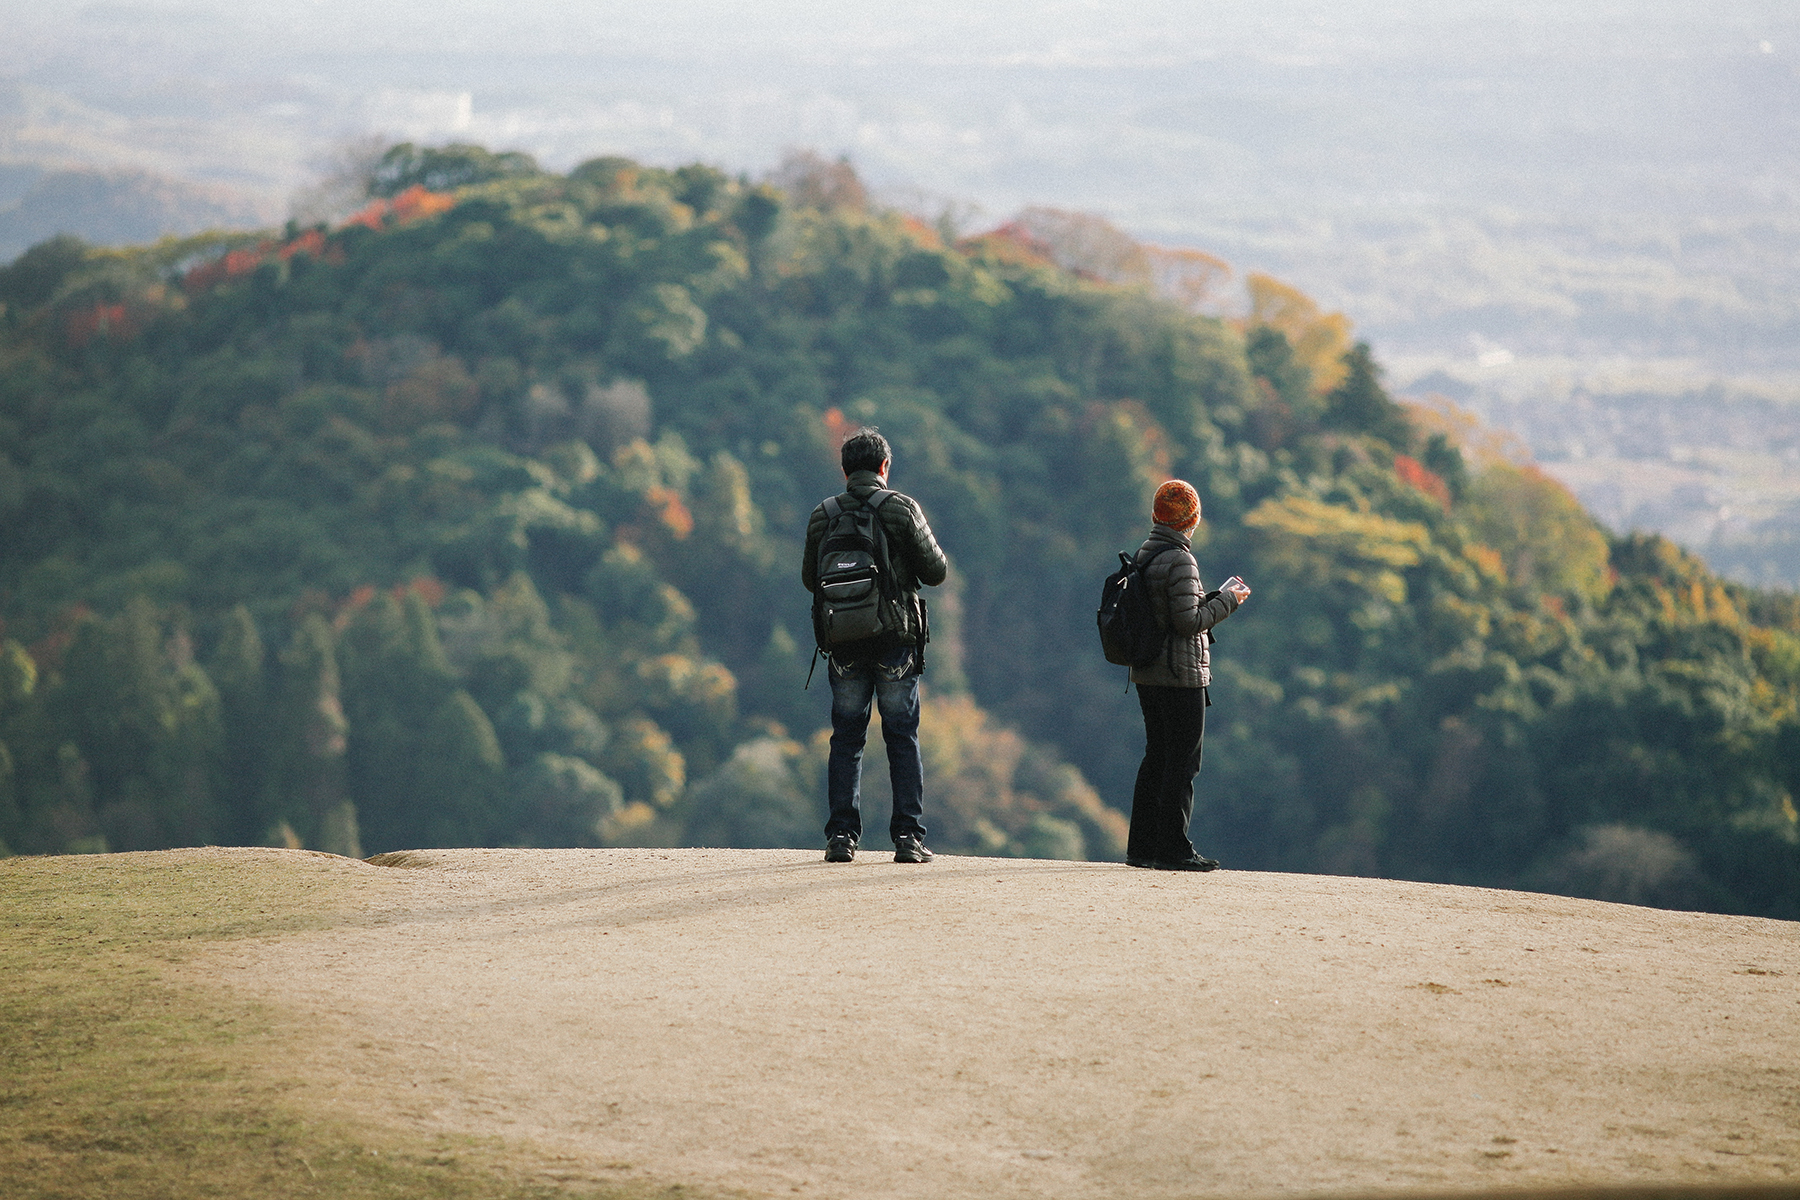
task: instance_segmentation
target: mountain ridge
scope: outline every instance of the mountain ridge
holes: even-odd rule
[[[1800,613],[1791,595],[1730,585],[1658,538],[1608,536],[1563,488],[1448,414],[1398,405],[1344,319],[1279,281],[1253,276],[1248,319],[1199,315],[1145,287],[1146,250],[1095,219],[1053,212],[969,239],[873,204],[850,166],[800,155],[779,190],[696,165],[668,171],[607,157],[558,175],[515,153],[398,145],[364,181],[365,206],[341,223],[116,251],[47,242],[5,270],[0,415],[0,612],[6,622],[0,839],[29,852],[239,841],[378,851],[413,844],[797,844],[816,836],[823,707],[806,691],[805,596],[792,582],[805,512],[841,485],[833,448],[848,428],[878,422],[898,449],[895,483],[920,499],[957,569],[934,601],[926,818],[944,849],[1065,858],[1116,858],[1140,729],[1117,676],[1089,650],[1099,569],[1143,536],[1148,496],[1169,474],[1190,478],[1204,498],[1203,575],[1248,577],[1257,597],[1224,628],[1195,836],[1209,852],[1250,867],[1536,886],[1787,916],[1797,901]]]

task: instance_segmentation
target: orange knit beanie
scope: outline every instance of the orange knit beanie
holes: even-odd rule
[[[1153,506],[1153,518],[1155,522],[1183,531],[1194,527],[1198,522],[1201,512],[1200,500],[1196,491],[1190,484],[1181,480],[1168,480],[1156,490]]]

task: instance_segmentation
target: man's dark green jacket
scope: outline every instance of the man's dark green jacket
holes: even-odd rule
[[[937,586],[947,577],[948,563],[916,501],[898,491],[878,510],[886,534],[890,562],[902,601],[899,606],[903,627],[895,632],[894,640],[902,644],[916,642],[922,630],[917,596],[920,585]],[[809,592],[817,591],[817,561],[819,548],[828,520],[823,502],[809,516],[802,567],[802,581]],[[849,474],[845,493],[838,498],[846,508],[860,504],[883,486],[876,472],[864,470]]]

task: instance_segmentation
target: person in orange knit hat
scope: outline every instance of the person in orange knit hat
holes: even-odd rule
[[[1168,480],[1157,489],[1152,503],[1153,528],[1136,555],[1159,626],[1165,633],[1165,651],[1149,665],[1131,668],[1145,722],[1146,750],[1135,781],[1126,860],[1133,867],[1173,870],[1210,871],[1219,863],[1197,853],[1189,837],[1195,781],[1200,766],[1205,708],[1209,706],[1211,628],[1237,610],[1251,591],[1236,575],[1215,591],[1204,590],[1192,548],[1192,536],[1201,519],[1201,501],[1195,489],[1183,480]]]

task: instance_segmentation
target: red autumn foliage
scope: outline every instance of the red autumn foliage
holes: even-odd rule
[[[859,426],[845,417],[840,408],[834,406],[823,413],[823,419],[831,444],[840,446]]]
[[[332,622],[334,628],[340,632],[347,628],[355,617],[359,613],[372,601],[377,593],[373,585],[363,584],[355,588],[338,608]]]
[[[66,319],[65,334],[70,348],[82,348],[98,336],[114,341],[122,341],[135,335],[140,325],[124,304],[97,302],[94,306],[70,313]]]
[[[440,214],[455,206],[456,200],[452,194],[430,192],[421,185],[415,185],[394,196],[392,203],[392,210],[397,220],[402,224]]]
[[[253,249],[240,249],[229,251],[224,257],[223,261],[226,278],[233,278],[251,273],[263,262],[267,252],[267,242]]]
[[[417,596],[430,608],[436,609],[442,602],[447,594],[447,586],[433,576],[422,575],[412,579],[403,590]]]
[[[284,244],[266,240],[254,246],[230,250],[219,258],[193,267],[183,277],[183,287],[190,293],[205,291],[223,282],[250,274],[272,256],[286,263],[299,253],[332,263],[342,262],[342,250],[319,229],[310,229]],[[404,224],[448,211],[456,202],[453,195],[431,192],[416,184],[392,199],[377,199],[344,221],[344,227],[358,225],[378,231],[386,227],[391,216],[395,224]]]
[[[685,539],[693,530],[695,523],[692,515],[679,494],[673,489],[660,485],[649,488],[645,493],[645,506],[673,535],[677,540]]]
[[[225,267],[223,258],[196,266],[185,273],[182,280],[183,288],[191,294],[208,290],[225,278]]]
[[[1403,482],[1430,497],[1447,510],[1452,502],[1449,489],[1442,477],[1410,456],[1397,454],[1394,461],[1395,471]]]
[[[418,596],[430,608],[437,609],[447,594],[447,587],[435,577],[421,575],[403,584],[396,584],[388,590],[388,595],[394,602],[402,602],[409,594]],[[348,628],[380,593],[374,585],[363,584],[358,586],[336,607],[332,622],[333,627],[340,632]]]
[[[306,232],[280,248],[277,253],[281,259],[287,260],[299,253],[304,253],[316,258],[324,256],[326,245],[324,234],[316,228]]]
[[[346,218],[342,227],[361,226],[377,231],[382,230],[390,205],[386,199],[376,199],[364,208]]]
[[[957,246],[966,254],[985,257],[1011,265],[1053,267],[1055,263],[1053,249],[1017,222],[1009,222],[987,233],[963,239]]]
[[[922,246],[931,249],[942,249],[942,240],[937,230],[919,218],[909,215],[903,218],[902,225],[907,234]]]
[[[358,225],[378,231],[385,227],[390,216],[400,225],[442,213],[455,206],[456,200],[452,194],[430,192],[421,185],[414,185],[390,199],[377,199],[345,220],[344,226]]]
[[[230,250],[219,258],[192,268],[183,276],[183,288],[191,293],[204,291],[230,279],[240,278],[253,272],[274,252],[285,260],[291,253],[287,247],[278,248],[276,243],[266,240],[254,246]]]

